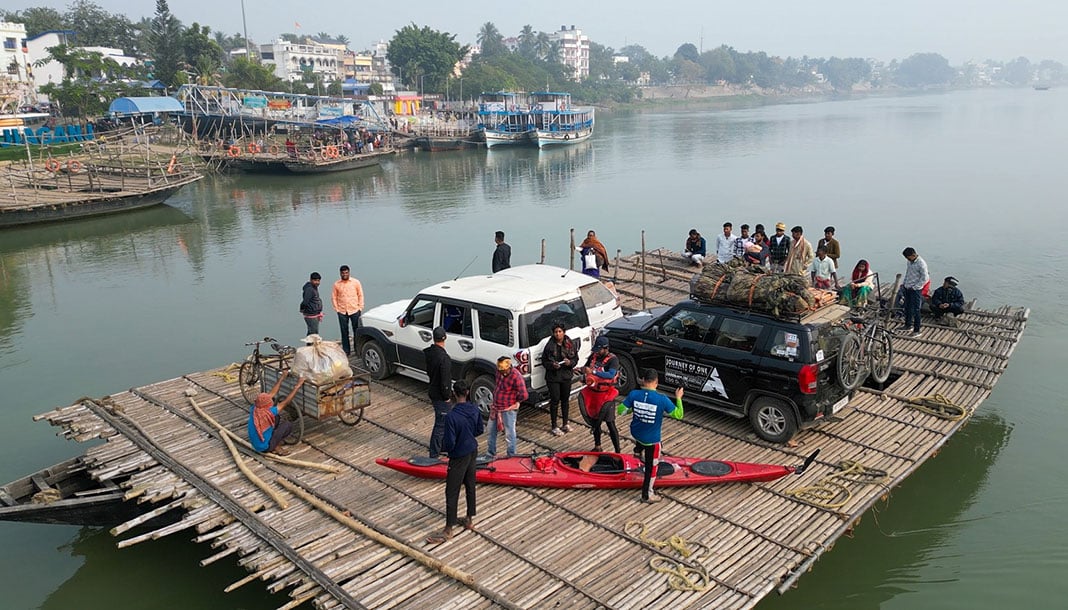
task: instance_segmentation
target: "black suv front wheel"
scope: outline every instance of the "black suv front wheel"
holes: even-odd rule
[[[764,440],[774,443],[785,443],[793,437],[797,430],[797,423],[792,409],[783,401],[769,397],[758,397],[751,405],[749,411],[749,420],[757,435]]]

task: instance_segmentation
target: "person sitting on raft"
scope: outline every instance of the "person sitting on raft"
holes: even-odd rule
[[[284,417],[279,417],[279,413],[286,408],[300,390],[306,379],[299,379],[292,391],[281,403],[274,404],[275,397],[289,372],[287,369],[282,373],[270,392],[262,392],[258,395],[250,409],[247,429],[250,442],[254,450],[260,453],[270,452],[282,456],[289,455],[289,450],[281,443],[292,433],[292,423]]]
[[[874,274],[871,270],[868,261],[860,259],[852,272],[850,283],[845,286],[841,292],[841,296],[850,307],[866,307],[868,296],[873,289]]]

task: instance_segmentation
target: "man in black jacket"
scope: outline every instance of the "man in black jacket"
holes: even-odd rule
[[[495,273],[502,270],[510,268],[510,256],[511,252],[510,247],[504,240],[505,235],[503,231],[495,231],[495,239],[496,247],[492,259],[492,272]]]
[[[931,296],[930,304],[931,312],[934,316],[936,320],[941,320],[945,314],[953,314],[954,316],[964,313],[964,297],[961,291],[957,287],[959,282],[953,275],[945,278],[942,286],[935,290]],[[951,321],[956,322],[955,317],[946,318]]]
[[[317,272],[310,273],[310,279],[303,287],[303,294],[300,309],[306,323],[307,335],[315,334],[319,334],[319,325],[323,317],[322,310],[322,303],[318,291],[318,287],[321,282],[321,275]]]
[[[442,451],[442,442],[445,429],[445,416],[449,413],[450,406],[448,401],[451,396],[451,373],[452,365],[450,357],[445,349],[446,332],[443,327],[439,326],[432,330],[433,345],[423,350],[426,359],[427,371],[429,378],[429,387],[428,394],[434,409],[435,416],[434,423],[429,443],[429,458],[437,458]]]

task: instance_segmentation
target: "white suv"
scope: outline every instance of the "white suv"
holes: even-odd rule
[[[473,401],[486,411],[492,400],[497,357],[509,356],[526,379],[531,402],[538,404],[546,398],[544,372],[539,358],[556,322],[563,323],[570,338],[580,340],[580,359],[584,361],[597,334],[608,323],[623,316],[616,296],[596,279],[577,272],[545,265],[527,265],[508,269],[493,275],[460,278],[433,285],[423,290],[413,299],[382,305],[363,312],[355,340],[364,366],[377,380],[396,373],[428,382],[423,350],[432,343],[432,328],[442,325],[448,332],[445,347],[453,362],[453,379],[465,379],[471,384]]]

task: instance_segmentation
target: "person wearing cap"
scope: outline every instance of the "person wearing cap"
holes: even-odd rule
[[[785,271],[785,264],[790,251],[791,242],[791,238],[785,234],[786,227],[784,223],[780,222],[775,225],[775,234],[769,238],[769,258],[772,272],[781,273]]]
[[[804,274],[810,267],[815,257],[811,243],[806,240],[803,236],[803,228],[800,226],[795,226],[790,230],[792,234],[790,248],[785,265],[785,273],[798,274]]]
[[[570,392],[574,374],[574,368],[578,363],[578,346],[572,339],[566,336],[564,325],[558,322],[552,325],[552,334],[541,355],[549,397],[549,405],[551,424],[551,433],[556,436],[560,436],[571,431],[569,423]],[[562,426],[558,427],[558,411],[562,416]]]
[[[933,292],[930,303],[932,313],[936,319],[941,320],[944,315],[948,314],[959,315],[964,312],[964,297],[961,291],[957,287],[959,282],[954,276],[949,276],[944,279],[943,285]]]
[[[602,452],[601,439],[601,426],[605,423],[615,452],[619,453],[621,449],[618,430],[615,422],[616,416],[614,401],[618,396],[617,382],[619,365],[618,358],[609,351],[609,339],[600,335],[595,341],[591,354],[582,370],[585,377],[585,387],[580,391],[587,414],[592,420],[591,429],[594,439],[593,451]]]
[[[445,418],[442,445],[449,458],[448,462],[445,488],[446,504],[446,523],[442,531],[427,538],[427,542],[431,544],[443,543],[452,537],[454,527],[461,526],[468,530],[474,530],[473,518],[476,514],[476,461],[478,446],[477,437],[484,433],[484,422],[478,406],[468,401],[469,389],[466,381],[458,380],[453,384],[451,389],[455,406],[450,410]],[[465,489],[466,518],[458,518],[458,501],[461,487]]]
[[[618,408],[619,415],[628,412],[633,412],[630,429],[631,435],[635,440],[635,455],[640,453],[644,466],[644,478],[642,490],[642,503],[658,503],[662,498],[653,492],[661,449],[661,429],[664,415],[680,420],[684,417],[682,398],[685,390],[680,386],[676,389],[674,401],[657,391],[658,383],[658,372],[650,368],[643,371],[640,388],[631,391]]]
[[[437,458],[442,451],[442,440],[445,429],[445,418],[450,409],[449,400],[451,393],[451,383],[452,365],[451,358],[445,349],[446,331],[442,326],[436,326],[432,332],[433,344],[423,350],[426,361],[426,369],[429,379],[428,395],[434,410],[434,423],[429,442],[429,458]]]
[[[717,260],[720,263],[726,263],[732,260],[735,254],[734,243],[737,238],[732,231],[732,222],[725,222],[723,225],[723,230],[721,234],[717,236],[715,244]]]
[[[284,369],[270,392],[261,392],[250,407],[247,428],[250,443],[253,449],[260,453],[270,452],[279,455],[288,455],[289,451],[282,443],[290,434],[292,430],[292,423],[284,417],[279,417],[279,413],[292,401],[304,383],[304,378],[299,379],[290,393],[283,401],[275,405],[274,400],[284,380],[290,373]]]
[[[317,272],[310,273],[310,279],[303,287],[301,304],[299,309],[306,323],[306,335],[319,334],[319,325],[323,317],[322,308],[323,310],[322,302],[318,292],[318,288],[321,282],[321,275]]]
[[[683,258],[687,260],[692,264],[698,266],[702,266],[706,255],[706,239],[694,228],[689,231],[688,237],[685,243]]]
[[[496,459],[497,435],[499,431],[504,431],[507,444],[507,456],[512,457],[516,455],[516,420],[519,404],[528,399],[528,393],[523,375],[516,369],[512,365],[511,359],[507,356],[501,356],[497,361],[496,384],[490,414],[490,429],[486,454],[489,459]]]
[[[905,317],[900,332],[908,332],[911,327],[910,336],[915,338],[921,336],[921,309],[923,301],[923,289],[930,279],[927,264],[912,247],[907,247],[901,252],[907,261],[906,271],[902,280],[902,289],[904,297],[904,309]]]
[[[350,323],[354,336],[359,324],[359,320],[364,304],[364,297],[360,281],[350,276],[350,269],[348,265],[342,265],[339,269],[340,279],[333,285],[332,304],[338,316],[342,339],[342,347],[346,355],[351,355],[351,349],[349,329]]]
[[[833,262],[835,270],[838,270],[839,259],[841,254],[840,249],[840,245],[834,236],[835,232],[835,227],[829,226],[824,229],[824,237],[819,240],[817,246],[817,250],[821,247],[826,248],[827,255]]]
[[[505,232],[497,230],[494,239],[496,246],[492,257],[491,266],[493,273],[510,268],[510,258],[511,252],[510,245],[505,242]]]

